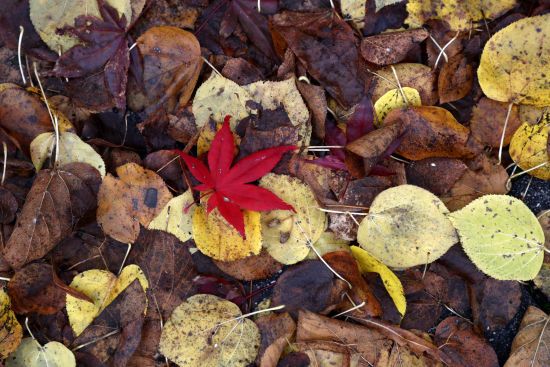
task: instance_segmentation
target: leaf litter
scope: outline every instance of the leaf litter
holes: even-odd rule
[[[305,2],[229,0],[174,2],[166,0],[7,1],[8,16],[0,16],[2,71],[7,71],[0,83],[0,288],[0,364],[10,366],[137,365],[224,366],[366,365],[463,366],[547,366],[545,342],[548,332],[548,237],[545,202],[530,199],[547,195],[549,145],[548,134],[547,12],[543,2],[380,1]]]

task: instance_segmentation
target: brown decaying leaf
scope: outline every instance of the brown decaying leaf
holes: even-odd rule
[[[402,124],[389,124],[381,127],[346,145],[346,149],[355,154],[359,155],[359,156],[369,160],[380,159],[387,150],[390,145],[404,133],[406,129],[406,125]]]
[[[16,313],[23,314],[34,312],[40,314],[54,314],[65,306],[65,294],[69,293],[80,298],[89,299],[85,296],[67,286],[57,277],[52,266],[44,263],[32,263],[17,271],[8,284],[8,293],[12,301],[12,308]]]
[[[481,152],[483,147],[476,140],[471,138],[469,129],[458,123],[451,113],[445,109],[438,107],[423,106],[392,110],[384,121],[384,125],[403,124],[406,130],[402,140],[396,152],[408,159],[417,160],[433,157],[466,158],[472,158]]]
[[[344,293],[348,287],[343,281],[337,280],[333,273],[321,261],[315,260],[310,260],[299,263],[288,268],[278,280],[273,290],[272,301],[272,306],[285,305],[284,311],[289,313],[295,318],[297,318],[299,309],[309,310],[314,312],[327,313],[334,309],[341,301]]]
[[[548,348],[550,341],[550,317],[541,310],[533,306],[529,306],[523,318],[518,331],[512,343],[510,356],[503,367],[542,367],[550,365],[550,352]]]
[[[282,269],[282,264],[273,259],[264,248],[259,255],[252,255],[240,260],[232,261],[220,261],[214,260],[214,262],[218,268],[227,274],[237,279],[247,281],[265,279],[276,273]]]
[[[202,60],[199,42],[193,34],[180,28],[168,26],[151,27],[137,39],[137,46],[143,58],[143,90],[137,86],[131,90],[129,105],[135,110],[146,108],[152,112],[163,105],[167,112],[172,112],[177,105],[185,106],[192,94],[202,66]]]
[[[15,144],[29,157],[29,145],[34,138],[40,134],[53,130],[52,123],[45,105],[36,94],[31,93],[23,89],[16,85],[10,85],[9,87],[0,91],[0,128],[13,139]]]
[[[244,59],[239,57],[240,58],[233,58],[228,60],[221,71],[221,74],[225,77],[233,81],[241,86],[262,80],[264,79],[261,71],[253,65]]]
[[[359,69],[360,60],[355,37],[352,28],[344,21],[335,15],[332,10],[322,10],[313,12],[303,13],[284,11],[273,16],[272,23],[275,31],[282,36],[292,51],[305,66],[310,75],[321,83],[330,95],[336,99],[342,106],[349,108],[356,104],[363,96],[364,88],[362,84]]]
[[[440,71],[438,78],[438,89],[439,99],[441,104],[458,100],[466,96],[470,91],[473,85],[474,77],[474,69],[465,56],[461,55],[457,55],[450,58],[443,66]]]
[[[170,188],[176,191],[184,192],[187,188],[183,174],[182,167],[179,162],[178,156],[173,151],[167,150],[161,150],[151,153],[146,156],[143,162],[145,168],[155,172],[163,179]]]
[[[3,187],[0,187],[0,223],[5,224],[11,223],[14,219],[19,206],[15,197],[12,192],[7,189]]]
[[[101,362],[113,366],[125,366],[133,354],[140,343],[142,326],[144,318],[144,311],[146,307],[146,296],[138,280],[134,280],[118,297],[104,309],[101,313],[73,342],[71,347],[73,348],[94,341],[78,350],[93,355]],[[118,330],[118,332],[106,337],[110,332]]]
[[[194,289],[192,279],[197,275],[188,247],[188,243],[183,243],[171,234],[165,232],[141,228],[139,236],[135,242],[127,262],[137,264],[143,271],[149,283],[148,296],[148,307],[147,318],[167,320],[174,308],[191,295]]]
[[[261,334],[261,342],[256,361],[259,367],[276,367],[283,351],[293,337],[296,329],[296,325],[294,321],[287,312],[279,315],[274,314],[260,317],[256,322]]]
[[[96,197],[101,179],[99,172],[94,168],[86,164],[80,163],[72,163],[55,170],[43,170],[39,171],[16,223],[15,229],[7,242],[3,252],[4,258],[14,269],[18,269],[28,262],[41,258],[48,252],[60,241],[70,234],[77,221],[96,205]]]
[[[459,159],[449,158],[428,158],[412,162],[406,166],[407,182],[426,189],[438,196],[440,196],[448,192],[462,175],[468,170],[468,166]]]
[[[349,251],[336,251],[328,253],[323,256],[324,260],[340,275],[349,282],[352,286],[351,290],[348,290],[348,294],[353,301],[353,303],[346,297],[340,305],[336,309],[337,312],[342,312],[350,309],[357,305],[365,302],[365,305],[347,314],[357,317],[377,317],[381,315],[382,310],[379,302],[373,294],[370,286],[362,276],[356,261]]]
[[[134,163],[129,163],[117,168],[118,179],[108,174],[104,179],[99,190],[98,199],[97,220],[106,234],[122,243],[133,243],[138,237],[140,230],[140,224],[146,227],[159,213],[172,197],[162,178],[152,171],[145,169]]]
[[[379,65],[388,65],[400,62],[406,57],[408,52],[416,45],[425,40],[429,34],[427,30],[421,28],[410,30],[384,33],[368,37],[363,38],[360,49],[362,57],[372,63]]]
[[[325,121],[327,113],[327,102],[324,89],[320,86],[315,85],[300,81],[297,81],[296,85],[306,104],[311,113],[312,119],[313,131],[316,135],[318,137],[322,139],[325,135]]]
[[[473,136],[485,145],[495,148],[499,147],[504,125],[506,118],[509,103],[500,102],[484,97],[483,96],[473,108],[470,123],[470,128]],[[503,146],[507,146],[515,132],[521,124],[519,117],[519,109],[517,105],[513,105],[508,119],[508,123],[504,137]]]
[[[498,367],[499,365],[496,353],[484,338],[476,334],[473,329],[472,325],[462,318],[451,316],[442,321],[437,327],[435,334],[435,341],[442,352],[446,353],[450,360],[447,365],[450,367]]]

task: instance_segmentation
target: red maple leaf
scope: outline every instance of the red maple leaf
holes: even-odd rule
[[[221,215],[245,238],[244,219],[241,210],[266,211],[278,209],[295,211],[293,207],[285,202],[270,191],[249,183],[259,179],[272,170],[286,152],[296,150],[296,146],[283,146],[270,148],[258,151],[242,159],[231,167],[235,154],[235,143],[229,125],[230,116],[226,116],[222,127],[216,134],[208,154],[208,167],[200,160],[181,151],[176,150],[194,176],[201,184],[194,187],[196,190],[205,192],[210,195],[207,202],[207,213],[211,212],[214,208],[218,208]]]

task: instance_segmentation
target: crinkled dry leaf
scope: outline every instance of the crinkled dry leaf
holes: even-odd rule
[[[131,243],[138,237],[140,225],[147,226],[162,210],[173,197],[160,176],[154,172],[146,169],[134,163],[128,163],[122,166],[117,167],[116,171],[119,177],[118,179],[110,175],[106,176],[101,185],[98,196],[97,220],[106,234],[120,242]]]
[[[240,309],[233,303],[212,295],[199,294],[189,298],[174,310],[169,320],[165,323],[160,340],[159,350],[165,356],[179,366],[192,367],[245,367],[254,361],[260,345],[260,332],[254,322],[242,316]]]
[[[395,64],[401,61],[406,57],[408,52],[416,45],[422,42],[428,37],[429,33],[426,29],[420,28],[410,30],[384,33],[364,38],[361,43],[361,55],[369,62],[379,65],[386,65]]]
[[[538,166],[540,167],[529,171],[529,175],[545,180],[550,180],[550,153],[548,150],[548,143],[550,136],[550,113],[547,112],[539,123],[535,125],[531,125],[524,123],[517,129],[510,142],[510,146],[509,151],[512,158],[517,165],[524,170],[528,170]]]
[[[320,211],[314,194],[309,187],[296,178],[284,175],[268,174],[261,179],[260,186],[271,191],[284,201],[293,205],[295,212],[281,210],[277,210],[261,213],[263,245],[274,259],[284,264],[294,264],[304,259],[309,253],[309,244],[314,243],[320,238],[326,227],[326,217],[324,212]]]
[[[165,231],[174,235],[184,243],[192,237],[192,218],[195,207],[193,206],[194,200],[191,190],[188,190],[182,194],[171,199],[162,210],[149,224],[148,229],[153,229]]]
[[[100,14],[96,0],[30,0],[30,18],[36,30],[44,42],[56,53],[63,53],[80,42],[77,39],[69,35],[60,35],[56,33],[57,28],[62,28],[66,25],[73,26],[75,18],[81,15],[86,15],[100,17]],[[132,18],[132,9],[130,0],[104,0],[110,5],[114,7],[120,14],[124,14],[129,22]]]
[[[474,264],[482,271],[492,277],[501,280],[532,280],[540,270],[544,256],[544,234],[541,226],[536,217],[522,201],[513,197],[505,195],[485,195],[475,200],[462,209],[449,215],[450,219],[458,232],[463,248]]]
[[[369,214],[361,221],[358,232],[357,239],[362,248],[363,248],[387,266],[399,268],[405,268],[430,263],[443,255],[454,244],[458,241],[457,234],[451,223],[446,216],[449,212],[440,199],[428,191],[413,185],[401,185],[385,190],[377,196],[370,207]]]
[[[11,310],[10,299],[7,293],[0,287],[0,358],[4,359],[11,353],[17,349],[21,342],[23,332],[21,326],[17,320],[13,311]]]
[[[546,40],[546,35],[550,33],[550,13],[539,16],[525,18],[511,24],[493,35],[485,45],[477,72],[480,85],[486,96],[497,101],[531,105],[542,107],[550,105],[550,75],[547,70],[550,63],[550,45]]]
[[[351,246],[351,251],[358,263],[360,270],[364,273],[374,272],[379,274],[386,289],[393,301],[397,309],[402,316],[404,316],[406,311],[406,300],[402,284],[399,279],[388,267],[364,250],[356,246]]]
[[[487,19],[494,19],[511,9],[516,5],[516,0],[465,0],[409,0],[407,4],[407,11],[409,15],[405,23],[412,27],[420,27],[430,19],[440,19],[446,21],[450,26],[452,30],[467,30],[471,28],[473,23],[477,23]]]
[[[401,63],[390,66],[388,66],[376,71],[375,82],[376,83],[372,92],[372,100],[376,101],[389,91],[400,87],[409,87],[415,89],[419,92],[421,98],[422,104],[427,106],[436,104],[438,102],[436,73],[429,67],[425,65],[416,63]],[[395,75],[396,73],[400,83],[397,83]],[[392,70],[395,69],[395,74]]]
[[[76,367],[76,361],[73,352],[61,343],[54,341],[49,342],[42,347],[34,338],[28,337],[23,339],[19,347],[6,361],[6,367]]]
[[[167,26],[151,27],[136,40],[138,47],[143,59],[143,90],[138,87],[134,94],[129,96],[129,104],[135,111],[143,108],[154,109],[162,105],[166,106],[166,111],[171,112],[177,105],[185,106],[192,94],[202,66],[202,60],[199,42],[193,34],[177,27]]]
[[[75,335],[79,336],[107,306],[135,280],[137,279],[145,292],[149,286],[148,281],[143,272],[138,266],[132,264],[123,268],[118,277],[109,271],[95,269],[86,271],[75,276],[70,286],[90,298],[94,302],[90,302],[80,299],[68,294],[66,298],[66,306],[68,318]]]
[[[408,87],[404,87],[390,90],[380,97],[374,104],[374,108],[376,115],[376,120],[377,126],[382,125],[385,118],[392,110],[412,106],[421,106],[422,104],[420,95],[416,89]]]
[[[96,196],[101,179],[99,172],[95,168],[83,163],[72,163],[55,170],[43,170],[39,171],[16,223],[15,228],[6,244],[3,253],[4,258],[13,268],[18,269],[28,262],[41,258],[53,248],[60,241],[69,235],[77,221],[96,205]]]
[[[547,347],[550,343],[550,317],[541,310],[531,305],[524,315],[518,331],[512,343],[510,355],[504,366],[505,367],[542,367],[550,365],[550,352]]]
[[[199,250],[206,255],[220,261],[232,261],[245,258],[251,255],[256,255],[260,253],[262,242],[262,238],[260,218],[260,213],[252,211],[243,211],[246,240],[241,236],[233,226],[229,225],[216,209],[207,215],[205,208],[198,206],[194,212],[192,222],[192,229],[194,240]]]
[[[59,139],[59,155],[56,161],[58,165],[63,165],[76,162],[86,163],[97,169],[100,173],[102,178],[105,176],[106,170],[104,161],[98,153],[89,145],[80,139],[79,135],[69,132],[61,132]],[[56,158],[54,153],[56,141],[55,133],[49,132],[38,135],[30,144],[30,151],[32,162],[37,170],[41,169],[45,161],[49,158]]]

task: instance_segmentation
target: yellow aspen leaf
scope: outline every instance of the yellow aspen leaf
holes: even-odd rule
[[[408,17],[405,22],[413,28],[420,27],[431,19],[440,19],[448,22],[452,30],[467,30],[471,28],[473,23],[477,23],[485,19],[494,19],[511,9],[515,6],[517,0],[408,0],[407,7]]]
[[[69,132],[61,132],[59,139],[59,155],[56,162],[60,166],[71,163],[78,162],[86,163],[97,169],[100,172],[102,179],[106,173],[105,163],[101,157],[91,146],[80,139],[76,134]],[[37,171],[40,170],[47,159],[50,158],[54,159],[55,153],[54,154],[56,141],[55,133],[51,132],[39,134],[30,144],[31,159]]]
[[[388,293],[392,299],[399,313],[404,317],[406,310],[406,300],[402,284],[398,277],[385,265],[366,251],[359,247],[355,246],[350,247],[353,256],[357,260],[360,269],[362,273],[374,272],[379,274],[384,285]]]
[[[510,155],[516,164],[523,170],[528,170],[538,166],[540,167],[527,172],[533,176],[545,180],[550,180],[550,159],[548,147],[550,124],[550,113],[545,113],[544,117],[537,125],[531,125],[524,123],[518,128],[512,137],[510,144],[509,151]]]
[[[30,337],[28,337],[23,339],[19,347],[6,361],[6,367],[76,367],[76,360],[73,352],[60,342],[52,341],[47,343],[43,346],[39,344],[36,340]]]
[[[70,285],[73,288],[89,297],[93,301],[90,302],[77,298],[69,294],[66,297],[66,309],[70,324],[76,336],[80,335],[107,306],[135,280],[137,279],[145,292],[149,286],[148,281],[143,272],[137,265],[132,264],[123,268],[118,277],[109,271],[96,269],[89,270],[79,274],[74,278]]]
[[[314,244],[315,249],[318,253],[311,249],[306,259],[317,260],[319,259],[317,253],[323,257],[326,254],[331,252],[342,251],[350,252],[349,241],[344,240],[336,237],[334,232],[325,231],[321,236]]]
[[[447,216],[449,212],[441,200],[429,191],[413,185],[401,185],[382,191],[374,200],[369,209],[369,213],[361,222],[358,230],[357,239],[361,247],[388,266],[398,268],[404,268],[431,263],[446,253],[451,246],[458,242],[457,234]]]
[[[376,115],[377,126],[381,126],[388,113],[395,109],[404,108],[410,106],[421,106],[422,104],[420,94],[416,89],[408,87],[404,87],[401,89],[391,89],[379,98],[374,104],[374,108]]]
[[[175,309],[162,330],[159,347],[160,352],[171,361],[182,367],[245,367],[249,365],[255,360],[260,344],[260,333],[258,328],[252,320],[243,317],[238,305],[213,295],[203,294],[198,294],[189,298]]]
[[[185,242],[192,238],[192,218],[195,207],[193,204],[194,199],[191,190],[188,190],[180,195],[171,199],[162,210],[149,224],[148,229],[161,230],[175,235],[180,241]]]
[[[346,20],[351,20],[356,24],[359,29],[363,28],[364,24],[364,20],[366,13],[366,0],[341,0],[340,4],[342,13]]]
[[[228,224],[225,220],[219,213],[216,208],[208,215],[203,207],[198,206],[193,213],[192,224],[192,229],[193,235],[197,248],[204,254],[217,260],[224,261],[232,261],[242,259],[251,255],[258,255],[261,250],[262,239],[260,213],[252,211],[243,211],[246,237],[244,240],[234,227]]]
[[[539,107],[550,106],[550,73],[547,68],[550,63],[550,45],[546,38],[550,31],[550,14],[546,14],[519,20],[502,29],[491,37],[485,45],[477,72],[480,85],[486,96],[497,101],[531,105]]]
[[[475,265],[482,271],[493,278],[501,280],[521,280],[525,281],[534,279],[541,268],[544,256],[544,232],[537,218],[525,204],[520,200],[507,195],[485,195],[475,200],[460,210],[452,213],[449,217],[458,232],[461,243],[466,253]]]
[[[298,179],[290,176],[270,173],[260,180],[260,186],[271,191],[284,201],[294,206],[295,212],[284,210],[275,210],[263,213],[261,217],[262,226],[263,246],[273,258],[282,263],[287,265],[296,263],[305,259],[310,250],[309,245],[314,243],[321,237],[327,226],[325,213],[320,210],[313,191],[308,186]]]
[[[14,313],[11,309],[11,302],[9,296],[4,290],[0,288],[0,359],[4,359],[11,353],[16,350],[21,342],[23,331],[22,333],[22,328],[17,319]]]

